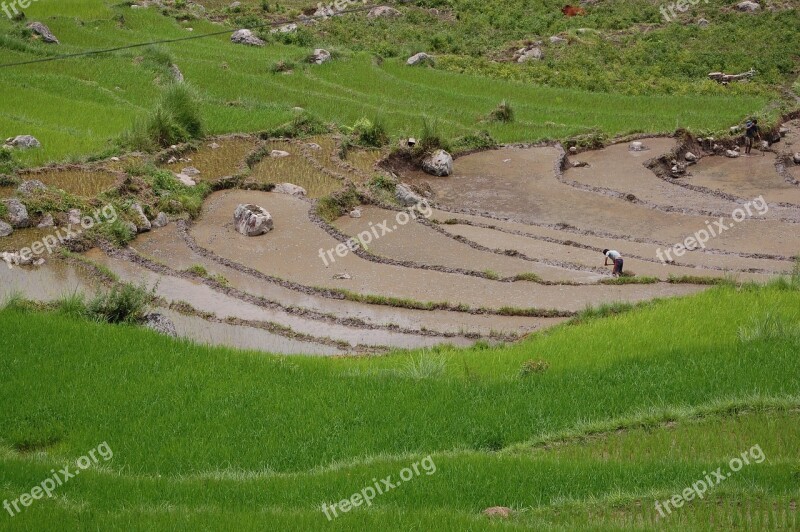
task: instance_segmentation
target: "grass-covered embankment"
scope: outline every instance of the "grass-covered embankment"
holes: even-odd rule
[[[3,338],[0,431],[4,480],[0,498],[16,497],[40,482],[52,467],[82,455],[104,440],[115,450],[110,472],[92,471],[60,488],[58,500],[38,501],[13,523],[47,527],[60,520],[91,526],[239,525],[252,529],[267,522],[288,528],[329,526],[317,505],[338,500],[432,452],[438,468],[379,498],[369,512],[360,509],[336,520],[333,527],[379,526],[404,529],[414,525],[459,528],[486,525],[474,516],[485,507],[497,504],[529,509],[509,524],[587,524],[587,511],[613,522],[646,512],[653,518],[652,500],[666,498],[732,457],[758,443],[769,460],[733,475],[716,493],[725,503],[757,499],[779,504],[798,493],[792,471],[797,468],[796,415],[800,392],[797,285],[779,283],[767,288],[722,286],[692,297],[651,303],[628,312],[557,328],[516,345],[393,355],[379,358],[322,360],[300,357],[276,357],[191,345],[127,326],[102,325],[55,314],[32,313],[10,308],[0,312],[0,334]],[[673,525],[706,522],[718,508],[701,502],[675,517]],[[521,374],[524,361],[539,360],[538,371]],[[588,446],[578,445],[581,434],[592,435]]]

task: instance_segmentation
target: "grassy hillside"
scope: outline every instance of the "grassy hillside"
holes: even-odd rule
[[[719,287],[694,297],[653,303],[632,312],[560,327],[513,346],[399,354],[373,359],[320,359],[263,356],[178,342],[127,326],[108,326],[10,307],[0,313],[0,334],[3,338],[1,400],[6,407],[0,415],[3,478],[0,499],[14,498],[40,482],[51,468],[76,459],[105,440],[114,452],[113,460],[62,486],[56,499],[39,501],[13,520],[13,525],[47,529],[60,520],[83,526],[239,525],[250,529],[267,523],[289,529],[368,526],[401,529],[418,526],[454,529],[485,528],[491,523],[478,514],[487,506],[501,505],[520,510],[505,526],[585,525],[587,513],[613,526],[655,521],[654,501],[667,498],[756,444],[768,459],[742,469],[713,491],[715,496],[677,511],[663,523],[669,526],[698,526],[712,518],[736,519],[723,505],[743,504],[748,513],[765,507],[788,508],[788,500],[797,497],[797,408],[800,404],[800,374],[796,354],[800,339],[799,291],[785,281],[766,288]],[[376,499],[371,508],[354,510],[328,524],[320,504],[338,501],[430,454],[437,468]],[[530,359],[540,371],[520,371]]]
[[[293,118],[292,107],[300,106],[327,121],[349,126],[363,116],[383,121],[392,136],[421,135],[423,116],[438,122],[439,134],[450,138],[486,129],[500,142],[563,138],[596,130],[608,135],[636,132],[671,132],[682,126],[697,131],[723,130],[750,114],[759,113],[776,93],[769,84],[752,85],[753,89],[696,86],[683,96],[661,94],[666,91],[627,91],[603,82],[585,64],[544,63],[519,70],[516,65],[498,62],[476,67],[485,59],[451,55],[442,61],[443,68],[475,72],[471,75],[405,66],[404,55],[377,62],[370,52],[351,52],[333,29],[338,24],[366,24],[364,38],[373,30],[388,35],[394,31],[374,29],[362,19],[330,21],[318,25],[332,30],[299,45],[273,42],[261,49],[232,44],[225,35],[99,55],[3,69],[0,84],[4,97],[0,103],[0,137],[31,133],[42,141],[44,148],[19,155],[25,165],[113,152],[115,139],[151,110],[170,77],[166,66],[174,61],[200,96],[203,117],[209,134],[270,129]],[[56,3],[42,1],[32,5],[26,15],[45,21],[62,42],[60,46],[47,45],[30,37],[23,24],[0,19],[0,62],[6,63],[163,39],[171,39],[220,30],[220,26],[202,20],[178,21],[153,9],[103,6],[100,2]],[[318,67],[304,63],[313,46],[329,42],[342,43],[332,63]],[[503,98],[512,101],[517,119],[513,123],[487,122],[485,118]],[[606,66],[629,61],[623,57],[590,57],[573,54],[624,80],[634,79],[626,72],[615,74]],[[549,82],[537,74],[541,69],[566,78],[551,88],[526,82]],[[635,53],[657,59],[660,65],[674,64],[675,58],[644,50]],[[278,60],[296,65],[292,74],[271,72]],[[788,66],[782,63],[771,80],[775,80]],[[606,90],[611,92],[589,92],[578,88]],[[581,82],[584,75],[598,83]],[[628,49],[614,45],[603,50]],[[791,49],[781,55],[791,58]]]

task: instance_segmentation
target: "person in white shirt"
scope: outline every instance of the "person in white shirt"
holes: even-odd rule
[[[623,264],[623,260],[621,255],[618,251],[614,250],[604,249],[603,253],[605,257],[604,265],[607,266],[609,265],[608,260],[612,260],[613,267],[612,275],[618,276],[622,275]]]

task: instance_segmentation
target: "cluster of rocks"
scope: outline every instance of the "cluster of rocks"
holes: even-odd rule
[[[324,49],[319,48],[315,49],[309,58],[310,63],[319,65],[327,62],[331,60],[331,53]]]
[[[746,81],[752,79],[756,75],[756,71],[752,67],[749,71],[738,74],[726,74],[722,72],[712,72],[708,74],[708,78],[722,84],[727,84],[734,81]]]
[[[517,50],[514,54],[513,60],[518,63],[523,63],[531,61],[537,61],[544,58],[544,54],[541,48],[542,41],[537,41]]]
[[[755,12],[762,8],[760,4],[754,1],[750,0],[746,0],[739,2],[736,6],[736,10],[743,12]]]
[[[200,175],[200,172],[197,168],[189,166],[182,169],[181,172],[175,174],[175,176],[183,185],[191,187],[196,186],[196,180],[194,179]]]
[[[273,229],[273,220],[271,215],[267,210],[260,206],[252,204],[239,204],[234,213],[234,226],[239,233],[245,236],[259,236],[267,233]]]
[[[163,212],[159,212],[155,218],[151,220],[146,216],[143,209],[139,203],[135,203],[130,208],[134,215],[134,222],[128,222],[128,227],[134,234],[148,232],[153,229],[164,227],[169,224],[169,217]]]

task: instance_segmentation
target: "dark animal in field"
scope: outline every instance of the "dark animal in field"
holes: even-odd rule
[[[563,14],[567,17],[582,16],[586,14],[586,12],[583,8],[570,5],[565,5],[561,10]]]

